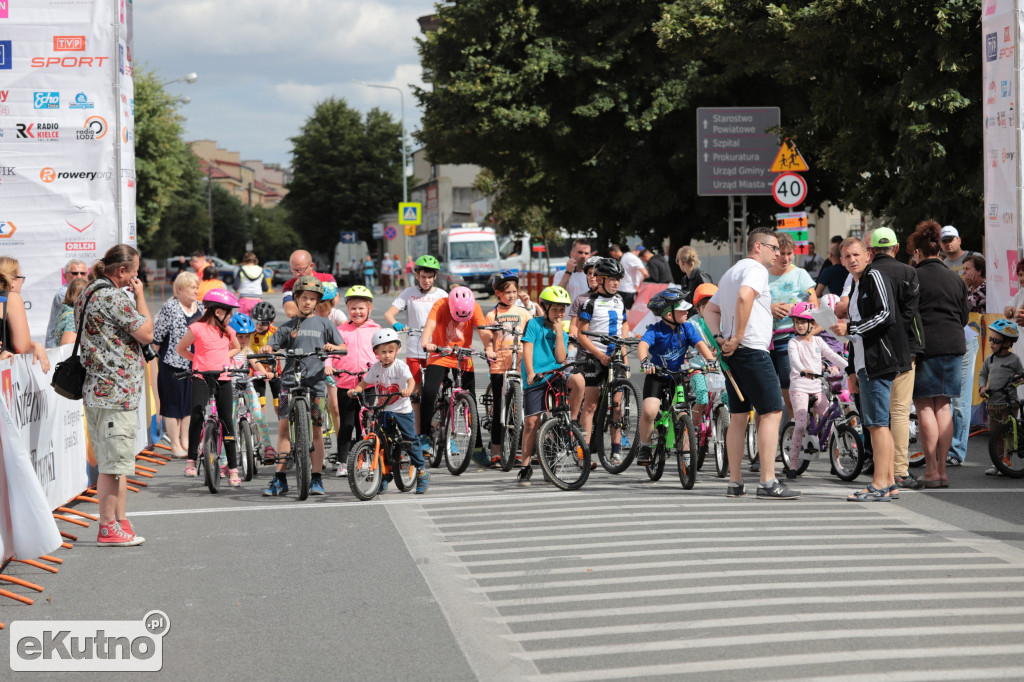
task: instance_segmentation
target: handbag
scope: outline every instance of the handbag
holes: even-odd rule
[[[51,384],[57,394],[70,400],[81,400],[83,396],[83,388],[86,376],[86,371],[78,353],[84,326],[88,303],[92,296],[98,290],[112,286],[111,284],[100,284],[90,291],[83,304],[83,310],[78,326],[76,339],[72,353],[67,359],[57,363],[54,369]]]

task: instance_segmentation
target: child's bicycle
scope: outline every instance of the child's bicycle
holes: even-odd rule
[[[667,459],[670,453],[675,452],[678,473],[683,489],[688,490],[693,488],[696,479],[698,452],[695,431],[690,414],[690,405],[686,396],[685,386],[690,375],[697,370],[686,370],[672,371],[665,368],[656,369],[655,376],[666,381],[661,388],[661,409],[655,419],[651,461],[644,467],[651,481],[657,481],[662,477]]]
[[[590,450],[597,454],[598,459],[607,472],[614,474],[621,473],[629,467],[635,457],[639,434],[640,399],[636,389],[629,380],[625,355],[640,344],[640,339],[614,336],[584,331],[583,334],[607,346],[613,346],[610,354],[611,360],[596,410],[590,442]],[[612,431],[621,431],[621,459],[613,459],[611,455]]]
[[[585,485],[591,470],[591,455],[583,433],[572,420],[568,401],[567,372],[577,366],[573,361],[555,369],[536,375],[535,380],[547,379],[545,393],[545,410],[537,434],[537,446],[538,458],[547,479],[562,490],[575,490]],[[523,452],[524,466],[532,453]]]
[[[366,434],[369,421],[369,414],[370,410],[360,403],[360,407],[355,426],[355,437],[360,439]],[[328,443],[328,432],[325,425],[324,435],[325,447],[325,461],[335,466],[340,465],[343,460],[339,455],[336,447],[332,449]],[[366,371],[356,372],[334,369],[335,375],[346,375],[354,377],[360,382]],[[333,416],[331,419],[331,430],[334,435],[337,435],[336,427],[333,423]],[[344,461],[347,467],[347,456]]]
[[[434,352],[442,356],[456,356],[456,366],[452,371],[454,378],[446,376],[442,383],[429,425],[432,443],[431,467],[439,467],[442,457],[451,475],[459,475],[465,471],[469,464],[477,433],[478,422],[476,401],[472,393],[461,388],[462,361],[475,355],[486,360],[486,354],[467,348],[457,346],[452,348],[440,347]]]
[[[363,391],[357,394],[361,407],[366,409],[369,414],[366,433],[363,439],[356,444],[349,453],[347,462],[349,487],[355,496],[364,501],[373,499],[379,493],[389,480],[394,480],[399,490],[404,492],[415,488],[417,472],[411,460],[411,443],[404,440],[393,416],[384,410],[400,398],[399,394],[376,396]]]
[[[246,399],[253,381],[251,373],[234,377],[233,385],[234,397],[235,402],[236,438],[238,444],[239,466],[244,481],[251,481],[258,471],[258,463],[262,463],[264,455],[264,444],[255,417]]]
[[[294,387],[288,390],[289,411],[288,418],[289,438],[291,445],[291,453],[278,452],[272,461],[276,464],[283,462],[294,465],[299,501],[306,500],[309,494],[311,479],[311,453],[313,449],[312,431],[311,388],[303,384],[305,371],[301,360],[312,357],[316,357],[321,360],[334,356],[342,356],[347,353],[343,351],[326,351],[319,349],[307,352],[288,349],[274,352],[250,355],[249,359],[276,361],[277,357],[287,360],[294,360],[292,374]]]
[[[698,450],[697,463],[697,470],[701,471],[708,455],[715,457],[717,452],[718,442],[716,435],[716,422],[713,409],[717,399],[718,392],[713,390],[709,384],[708,389],[708,403],[705,407],[699,422],[694,422]],[[692,387],[693,377],[698,374],[703,374],[709,377],[717,375],[717,369],[706,365],[701,367],[691,367],[687,370],[686,397],[690,411],[692,421],[696,403],[696,396]]]
[[[493,420],[504,414],[504,424],[500,462],[502,470],[506,472],[512,469],[516,461],[516,456],[521,445],[524,418],[523,411],[523,388],[519,360],[522,347],[520,340],[525,333],[507,325],[496,324],[487,326],[479,326],[478,329],[510,335],[513,339],[511,367],[504,371],[503,391],[501,396],[490,395],[490,386],[484,396],[489,396],[491,404],[487,405],[489,416],[485,418],[488,429],[493,428]]]
[[[998,471],[1011,478],[1024,478],[1024,434],[1020,433],[1024,425],[1024,411],[1021,404],[1017,399],[1017,387],[1024,384],[1024,375],[1017,374],[995,392],[1004,394],[1008,398],[1009,408],[1007,418],[999,423],[990,423],[988,448],[991,461]]]
[[[189,370],[176,372],[174,377],[180,380],[192,377],[201,379],[207,383],[209,397],[204,408],[203,424],[197,449],[197,468],[203,471],[204,481],[211,494],[216,494],[219,490],[219,485],[221,474],[220,460],[223,449],[224,422],[217,413],[216,401],[219,388],[218,378],[224,374],[247,375],[250,370],[226,368],[222,370],[201,372]]]
[[[815,378],[824,379],[825,399],[830,401],[829,407],[819,420],[813,410],[819,396],[813,394],[809,397],[807,429],[801,449],[801,461],[796,473],[801,474],[808,468],[811,461],[827,450],[836,475],[843,481],[851,481],[861,474],[865,460],[862,437],[848,422],[849,418],[845,415],[838,396],[841,388],[842,375],[806,374]],[[791,469],[790,451],[795,424],[790,420],[785,427],[780,438],[780,447],[784,472]]]

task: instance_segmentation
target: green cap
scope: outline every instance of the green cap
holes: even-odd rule
[[[882,227],[873,231],[871,238],[870,246],[878,248],[889,248],[898,246],[898,240],[893,230],[887,227]]]

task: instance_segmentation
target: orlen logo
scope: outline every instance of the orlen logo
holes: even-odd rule
[[[77,252],[96,251],[96,242],[92,241],[69,241],[65,242],[65,252]]]
[[[68,56],[64,57],[32,57],[29,64],[33,68],[48,68],[53,67],[68,68],[91,67],[102,68],[109,57],[89,57]]]
[[[85,36],[53,36],[53,51],[57,52],[68,51],[85,51],[86,45]]]

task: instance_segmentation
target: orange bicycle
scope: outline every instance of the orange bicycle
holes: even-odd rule
[[[367,418],[364,438],[350,450],[347,461],[349,486],[354,496],[364,501],[371,500],[386,489],[387,482],[393,480],[400,491],[406,492],[415,488],[417,473],[411,457],[412,442],[404,440],[393,416],[384,410],[400,398],[400,393],[383,396],[368,395],[365,391],[357,394],[362,407],[366,409]]]

